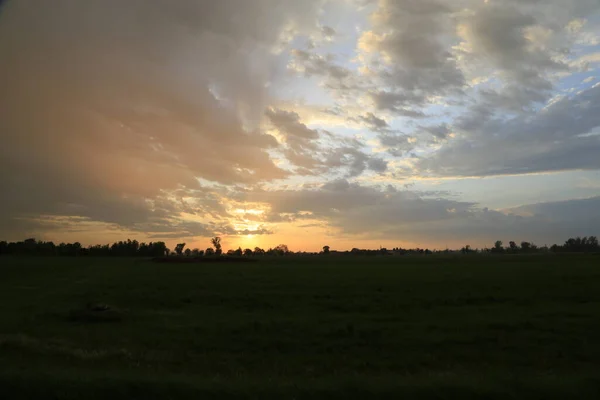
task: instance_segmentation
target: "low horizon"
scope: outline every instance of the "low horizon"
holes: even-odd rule
[[[0,74],[4,79],[0,96],[0,188],[0,239],[14,241],[32,237],[53,242],[112,243],[126,237],[206,248],[211,237],[221,236],[225,248],[270,248],[284,243],[294,250],[319,251],[325,244],[335,249],[394,247],[438,249],[491,246],[496,240],[534,243],[540,246],[558,244],[571,237],[600,235],[600,8],[597,1],[435,0],[222,0],[75,1],[29,2],[0,1]]]
[[[259,255],[266,252],[281,251],[281,254],[292,253],[300,254],[305,253],[353,253],[357,250],[361,252],[377,252],[383,250],[387,252],[423,252],[430,253],[457,252],[470,253],[501,252],[505,250],[509,252],[539,252],[558,251],[562,250],[580,252],[600,252],[599,242],[597,236],[576,236],[559,243],[539,245],[530,241],[507,241],[497,240],[491,246],[477,247],[466,244],[460,248],[433,248],[423,247],[381,246],[377,248],[366,248],[354,247],[350,249],[337,249],[325,244],[318,250],[294,249],[283,243],[276,246],[264,247],[259,246],[247,247],[228,248],[220,237],[211,238],[207,248],[189,245],[184,242],[170,245],[162,241],[155,241],[145,242],[130,238],[109,243],[99,243],[89,244],[78,242],[59,242],[38,240],[34,238],[30,238],[19,241],[6,241],[0,240],[0,254],[20,254],[19,250],[14,251],[15,245],[20,246],[30,252],[37,253],[30,247],[32,240],[38,249],[44,248],[43,254],[48,255],[53,254],[58,247],[78,245],[80,249],[89,250],[103,248],[110,249],[122,247],[132,251],[131,255],[138,255],[142,248],[150,249],[158,245],[165,250],[165,255],[182,255],[185,249],[190,252],[185,254],[197,256],[208,255],[208,251],[218,250],[217,255],[239,251],[239,255]],[[78,251],[74,253],[68,252],[68,255],[74,255]],[[157,252],[162,253],[162,249]],[[60,251],[56,254],[60,256]]]

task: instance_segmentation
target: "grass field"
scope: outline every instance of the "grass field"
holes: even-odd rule
[[[159,398],[385,398],[461,399],[554,398],[600,398],[600,255],[535,256],[326,257],[265,259],[251,264],[168,265],[133,259],[51,258],[0,258],[0,398],[104,399]],[[93,312],[86,309],[88,302],[109,304],[109,311]]]

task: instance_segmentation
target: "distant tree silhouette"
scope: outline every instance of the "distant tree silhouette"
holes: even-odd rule
[[[274,248],[273,250],[276,255],[285,255],[290,253],[288,246],[284,244],[281,244]]]
[[[153,243],[151,242],[148,247],[149,255],[156,256],[167,255],[170,251],[166,246],[165,242],[159,241],[161,242],[155,242]]]
[[[497,241],[496,241],[492,250],[492,252],[499,253],[503,252],[503,242],[499,240]]]
[[[584,237],[569,238],[562,247],[563,248],[557,247],[555,250],[557,251],[572,252],[585,252],[600,251],[600,247],[596,236]]]
[[[140,256],[149,257],[157,257],[164,256],[169,254],[169,250],[164,242],[151,242],[147,244],[143,242],[139,244],[138,252]]]
[[[0,241],[0,255],[4,254],[8,254],[8,243],[5,241]]]
[[[186,243],[180,243],[176,245],[175,249],[175,253],[179,256],[181,256],[185,247]]]
[[[199,248],[194,248],[192,251],[192,256],[197,257],[199,257],[204,255],[204,251],[202,250],[197,249]]]
[[[219,256],[220,255],[222,254],[222,250],[221,239],[220,237],[215,237],[211,239],[211,242],[213,246],[215,251],[215,255]]]
[[[160,242],[140,243],[135,240],[120,241],[112,244],[99,245],[91,245],[85,248],[78,242],[72,243],[61,243],[56,246],[53,242],[37,241],[32,238],[19,242],[9,242],[4,241],[0,242],[0,254],[15,254],[49,256],[90,256],[99,257],[103,256],[132,257],[154,257],[163,256],[169,252],[164,242]]]
[[[60,256],[90,256],[99,257],[103,256],[126,257],[162,257],[171,253],[164,242],[151,242],[147,243],[129,239],[111,244],[103,244],[91,245],[84,248],[79,242],[54,244],[54,242],[38,241],[33,238],[29,238],[23,241],[15,242],[0,241],[0,255]],[[600,248],[597,236],[585,236],[581,237],[570,238],[562,245],[554,244],[549,248],[545,246],[538,248],[535,244],[526,241],[520,242],[520,247],[514,242],[510,242],[508,249],[504,249],[501,241],[497,241],[492,249],[473,250],[468,244],[460,250],[464,253],[484,253],[488,252],[499,253],[527,253],[568,252],[600,252]],[[338,254],[366,255],[371,256],[384,255],[416,255],[438,253],[450,254],[460,252],[456,250],[450,250],[432,251],[420,248],[406,249],[396,247],[390,250],[384,248],[376,249],[364,249],[354,248],[350,251],[336,252]],[[266,251],[256,246],[254,250],[248,249],[242,250],[240,246],[235,250],[231,250],[227,253],[233,255],[259,256],[264,254],[275,255],[282,255],[293,254],[286,245],[282,244]],[[191,256],[198,257],[204,255],[213,257],[216,253],[214,248],[208,248],[205,252],[199,249],[185,249],[185,244],[181,243],[176,246],[174,254],[182,255]],[[221,251],[220,237],[210,241]],[[321,254],[326,254],[330,246],[324,246]],[[316,253],[298,252],[297,255],[307,255]]]

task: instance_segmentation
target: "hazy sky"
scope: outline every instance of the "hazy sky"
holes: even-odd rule
[[[562,242],[572,235],[600,235],[600,0],[51,0],[9,0],[0,7],[0,237],[5,240],[38,239],[103,243],[123,239],[185,241],[191,247],[208,247],[208,236],[222,235],[225,248],[288,245],[292,250],[349,249],[353,247],[416,246],[436,248],[491,245],[496,240],[530,240],[540,245]]]

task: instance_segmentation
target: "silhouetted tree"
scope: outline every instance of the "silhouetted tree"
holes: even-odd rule
[[[206,249],[204,254],[206,255],[204,256],[214,256],[215,254],[215,252],[213,248],[210,247]]]
[[[522,241],[521,244],[521,251],[524,252],[530,252],[532,249],[532,245],[530,242]]]
[[[222,250],[221,239],[220,237],[215,237],[211,239],[211,242],[215,250],[215,256],[216,254],[218,256],[222,254]]]
[[[161,241],[162,242],[158,242],[150,243],[150,252],[151,252],[153,256],[159,256],[168,255],[170,251],[167,247],[165,243]]]
[[[34,238],[30,238],[23,241],[23,249],[26,254],[34,254],[37,244],[36,240]]]
[[[324,246],[323,247],[323,253],[325,254],[329,254],[330,252],[330,246],[326,245]]]
[[[102,256],[110,256],[111,254],[109,245],[96,245],[92,246],[87,247],[87,254],[88,254],[95,257]],[[146,256],[146,254],[140,251],[140,256]],[[145,248],[143,249],[139,249],[141,250],[145,250]]]
[[[175,249],[175,253],[179,256],[181,256],[185,247],[186,243],[180,243],[176,245]]]
[[[257,247],[255,247],[254,251],[254,255],[263,255],[265,254],[265,250],[261,248]]]
[[[192,253],[192,250],[188,248],[186,249],[185,249],[184,253],[186,257],[190,257]]]
[[[244,253],[243,251],[244,256],[251,256],[253,255],[253,251],[249,248],[244,249]]]
[[[289,253],[290,253],[288,246],[284,244],[280,244],[274,249],[273,249],[275,254],[278,255],[285,255]]]
[[[503,252],[503,242],[499,240],[497,241],[496,241],[492,250],[492,252],[499,253]]]
[[[561,248],[560,247],[556,249],[557,251],[576,252],[583,252],[600,251],[600,248],[598,244],[598,240],[594,235],[589,237],[583,237],[569,238]]]
[[[516,243],[514,241],[510,241],[509,243],[509,247],[511,251],[511,252],[516,253],[518,251],[518,247]]]

